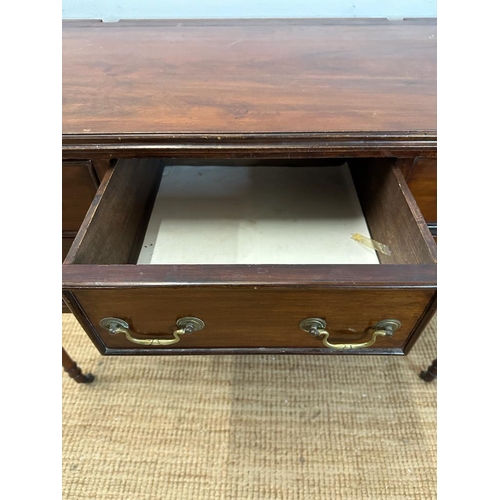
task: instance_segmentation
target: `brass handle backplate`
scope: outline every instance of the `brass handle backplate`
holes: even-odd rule
[[[307,332],[316,337],[320,337],[325,347],[335,350],[351,350],[369,347],[374,344],[379,336],[392,336],[395,331],[400,328],[401,322],[396,319],[388,319],[378,322],[373,328],[373,332],[370,340],[360,343],[338,343],[334,344],[329,342],[328,339],[330,334],[326,329],[327,325],[326,321],[320,318],[308,318],[301,321],[299,326],[303,331]]]
[[[129,341],[138,344],[152,346],[150,345],[167,346],[178,343],[181,339],[180,336],[193,333],[201,330],[205,327],[205,323],[201,319],[194,317],[184,317],[176,321],[177,329],[172,333],[174,337],[173,339],[152,338],[146,339],[137,338],[133,336],[133,332],[129,329],[129,324],[125,321],[119,318],[107,317],[100,320],[100,326],[109,331],[109,333],[114,334],[123,333]]]

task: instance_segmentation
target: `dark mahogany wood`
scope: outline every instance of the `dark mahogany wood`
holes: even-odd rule
[[[379,261],[384,264],[428,264],[436,262],[436,246],[424,220],[400,170],[396,167],[381,161],[371,160],[369,167],[361,162],[356,162],[351,169],[365,217],[369,227],[372,238],[390,247],[392,254],[388,255],[378,253]]]
[[[65,234],[63,231],[62,246],[62,260],[63,262],[74,240],[74,235],[73,237],[69,237],[65,236]],[[71,312],[66,304],[63,299],[62,302],[62,313],[67,313]],[[70,233],[65,233],[68,234],[72,234]]]
[[[103,180],[104,176],[109,168],[113,165],[113,161],[109,159],[105,158],[93,158],[92,160],[92,164],[95,172],[100,183]]]
[[[417,340],[429,322],[434,316],[437,310],[437,291],[431,299],[428,304],[426,308],[423,312],[421,318],[419,319],[418,326],[412,333],[408,338],[406,343],[404,347],[404,353],[406,354],[410,351]]]
[[[74,240],[74,237],[67,237],[63,236],[62,241],[62,262],[65,259]]]
[[[381,349],[403,350],[407,340],[417,326],[422,312],[426,308],[434,293],[432,289],[387,290],[358,288],[354,289],[293,289],[282,287],[203,287],[184,286],[171,288],[153,288],[73,290],[72,299],[85,314],[87,330],[91,336],[97,336],[106,349],[123,349],[146,350],[151,354],[167,354],[177,349],[244,348],[265,349],[269,348],[308,349],[325,349],[320,340],[299,329],[300,320],[310,317],[320,317],[327,320],[332,342],[363,342],[370,339],[370,328],[382,319],[395,318],[401,321],[402,327],[391,337],[380,338],[372,347],[358,350],[375,354]],[[128,322],[138,338],[171,338],[177,319],[187,316],[197,316],[207,324],[203,330],[181,338],[180,343],[167,347],[145,347],[132,343],[122,334],[112,335],[99,326],[100,319],[111,316],[121,318]]]
[[[70,357],[64,348],[62,348],[62,364],[65,371],[75,382],[80,383],[91,383],[95,377],[90,373],[86,375],[82,373],[82,370],[78,366],[76,362]]]
[[[348,132],[332,133],[292,133],[262,133],[242,134],[228,133],[210,134],[206,133],[166,134],[132,134],[86,135],[66,134],[62,140],[62,156],[69,157],[119,158],[159,157],[195,158],[297,158],[400,157],[413,156],[435,157],[437,145],[436,136],[432,132],[424,133],[418,132],[409,134],[388,132],[378,133],[352,133]]]
[[[122,160],[119,166],[107,172],[82,225],[85,231],[80,231],[75,239],[75,245],[67,257],[67,261],[75,264],[84,263],[95,263],[104,264],[133,262],[138,254],[140,244],[144,236],[151,211],[161,178],[163,169],[161,161],[149,160]]]
[[[90,22],[82,21],[63,23],[63,159],[91,161],[101,185],[63,266],[63,295],[69,307],[101,353],[110,355],[267,353],[346,354],[324,348],[320,341],[299,330],[298,323],[307,316],[325,317],[333,330],[331,341],[364,341],[375,322],[392,316],[402,320],[403,326],[394,337],[382,339],[369,349],[353,351],[348,354],[407,354],[436,308],[436,247],[406,180],[416,179],[415,193],[421,198],[418,179],[425,178],[426,159],[436,159],[436,20],[307,20],[238,20]],[[160,164],[146,158],[164,158],[167,163],[224,161],[239,164],[274,159],[331,163],[358,158],[367,161],[354,163],[355,182],[373,237],[393,248],[393,256],[380,258],[382,265],[212,266],[135,265],[161,173]],[[99,326],[100,318],[113,315],[127,320],[139,335],[170,335],[178,317],[197,314],[206,321],[207,328],[168,348],[140,347],[121,335],[113,336]]]
[[[366,132],[432,130],[436,129],[436,24],[407,21],[361,22],[339,21],[329,24],[304,19],[300,24],[268,21],[264,24],[250,20],[228,20],[223,24],[176,22],[148,23],[105,23],[85,26],[63,23],[63,134],[164,133],[187,132],[293,132],[362,131]]]
[[[357,187],[364,192],[361,203],[379,206],[382,199],[388,208],[381,211],[366,209],[371,224],[385,234],[396,252],[386,265],[134,265],[133,250],[142,239],[162,169],[161,163],[154,161],[120,160],[111,172],[106,175],[63,267],[63,287],[68,304],[103,354],[115,353],[121,350],[154,354],[169,354],[181,349],[196,353],[212,348],[244,352],[248,349],[280,349],[312,352],[316,349],[334,353],[298,328],[300,321],[308,317],[325,317],[329,322],[336,342],[363,342],[369,338],[370,328],[382,319],[397,318],[404,324],[393,337],[380,339],[376,346],[360,352],[402,353],[413,336],[435,296],[436,270],[432,238],[398,169],[389,162],[374,165],[359,163],[360,173],[355,175]],[[123,318],[141,336],[171,336],[176,320],[184,316],[199,316],[207,323],[207,328],[169,348],[150,348],[131,343],[122,335],[113,336],[99,326],[100,319],[108,316]]]
[[[304,20],[226,20],[220,24],[212,21],[168,21],[101,23],[63,23],[63,156],[70,157],[114,158],[149,155],[166,156],[242,157],[252,155],[267,157],[358,155],[373,156],[436,155],[436,23],[416,20],[397,21],[377,20]]]
[[[120,160],[115,168],[108,173],[101,185],[66,261],[67,264],[134,264],[136,251],[142,241],[156,194],[163,167],[161,161],[151,160]],[[388,160],[364,160],[356,163],[352,171],[361,204],[374,238],[389,245],[394,253],[390,256],[379,256],[382,263],[423,265],[435,263],[435,244],[400,171]],[[360,279],[370,269],[375,266],[361,266]],[[265,270],[276,266],[240,266],[241,269],[259,267]],[[201,269],[200,274],[204,277],[203,266],[190,266]],[[239,266],[226,266],[230,272]],[[302,266],[288,266],[290,270]],[[167,266],[175,269],[182,266]],[[322,266],[328,269],[337,266]],[[313,166],[315,161],[309,160]]]
[[[62,231],[78,231],[78,230],[95,195],[98,185],[98,181],[90,161],[64,161],[62,164]]]
[[[71,313],[71,312],[70,308],[69,308],[63,298],[62,301],[62,313],[64,314]]]
[[[236,286],[240,285],[259,286],[285,286],[295,288],[356,288],[360,287],[375,288],[406,289],[415,287],[435,289],[437,280],[436,265],[341,265],[337,266],[319,265],[92,265],[63,265],[63,288],[68,289],[119,288],[173,287],[185,285],[202,286],[215,286],[219,285]]]
[[[437,359],[435,359],[432,363],[427,369],[427,370],[421,372],[420,374],[420,378],[427,382],[431,382],[435,380],[437,377]]]
[[[427,158],[417,157],[414,161],[410,172],[406,179],[409,186],[413,194],[424,217],[428,224],[437,225],[437,160],[432,158]]]

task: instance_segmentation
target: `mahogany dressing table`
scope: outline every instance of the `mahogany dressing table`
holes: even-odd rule
[[[63,203],[63,310],[70,310],[103,355],[260,354],[407,355],[436,309],[436,127],[436,20],[336,19],[267,20],[159,20],[104,23],[97,21],[63,21],[63,135],[62,139]],[[348,236],[357,227],[390,249],[386,252],[362,247]],[[63,366],[78,383],[90,380],[63,349]]]

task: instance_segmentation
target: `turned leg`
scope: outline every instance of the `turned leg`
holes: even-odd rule
[[[421,372],[420,374],[420,378],[427,382],[431,382],[435,380],[437,377],[437,359],[435,359],[432,363],[427,369],[427,370]]]
[[[64,348],[62,348],[62,364],[64,369],[69,375],[72,378],[78,383],[89,383],[94,380],[94,376],[90,373],[86,375],[82,373],[76,362],[68,355]]]

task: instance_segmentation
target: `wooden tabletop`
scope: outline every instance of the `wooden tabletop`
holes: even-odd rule
[[[381,137],[385,134],[414,140],[424,136],[436,139],[436,20],[404,20],[289,19],[283,20],[121,21],[114,24],[95,21],[68,21],[63,23],[63,137],[72,144],[92,138],[126,135],[185,134],[237,134],[241,137],[257,134],[375,134]]]

